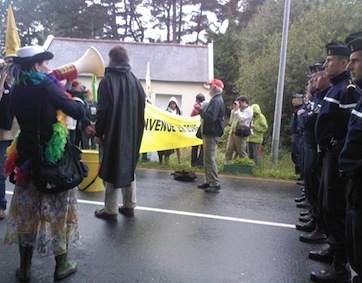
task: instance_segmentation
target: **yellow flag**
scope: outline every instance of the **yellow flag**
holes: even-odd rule
[[[15,55],[20,46],[20,41],[17,29],[13,12],[11,5],[9,5],[8,8],[7,22],[6,33],[5,52],[6,56]]]

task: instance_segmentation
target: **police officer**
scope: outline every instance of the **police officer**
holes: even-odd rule
[[[347,127],[351,111],[355,107],[357,100],[357,96],[348,92],[347,87],[349,83],[350,75],[346,68],[349,62],[349,58],[350,52],[345,43],[339,42],[333,42],[326,45],[327,56],[324,65],[327,75],[330,79],[333,85],[324,98],[316,121],[315,130],[316,137],[320,152],[321,163],[322,167],[319,194],[320,211],[328,238],[329,248],[322,251],[310,252],[324,260],[332,260],[332,267],[311,273],[311,280],[319,282],[343,282],[351,280],[351,273],[347,255],[345,240],[345,228],[346,206],[345,196],[346,184],[345,179],[339,176],[338,158],[344,143],[347,132]]]
[[[291,140],[291,154],[292,160],[295,165],[295,174],[300,176],[299,180],[302,180],[302,174],[303,176],[302,167],[301,149],[302,141],[302,129],[301,129],[297,113],[301,109],[304,107],[304,95],[296,93],[292,97],[293,113],[290,126]]]
[[[347,200],[346,223],[346,243],[348,256],[353,270],[357,273],[358,277],[353,279],[353,282],[362,282],[362,146],[362,82],[362,31],[348,36],[346,40],[347,45],[351,52],[348,68],[351,73],[353,81],[356,86],[351,86],[351,89],[359,93],[360,97],[355,108],[352,112],[348,126],[348,131],[345,143],[339,158],[340,169],[347,178]]]
[[[325,242],[327,237],[322,227],[318,204],[318,196],[320,181],[320,172],[317,160],[317,143],[314,130],[317,116],[319,112],[324,97],[331,87],[331,82],[327,77],[322,63],[317,63],[311,66],[313,83],[315,86],[315,90],[312,97],[306,106],[303,112],[300,116],[304,129],[304,175],[306,195],[311,207],[310,215],[311,221],[301,227],[298,223],[295,227],[299,230],[310,232],[307,228],[311,227],[315,229],[309,234],[302,234],[299,239],[304,242],[316,243]]]

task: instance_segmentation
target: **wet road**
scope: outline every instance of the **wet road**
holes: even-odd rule
[[[300,196],[300,189],[294,182],[225,176],[221,176],[222,189],[219,194],[206,194],[195,186],[203,181],[203,175],[198,175],[198,182],[188,183],[172,180],[171,172],[148,169],[137,169],[138,205],[134,219],[126,219],[120,214],[117,221],[109,222],[94,217],[94,210],[103,207],[104,192],[78,192],[80,221],[81,245],[70,250],[70,257],[78,262],[78,272],[61,282],[168,282],[173,283],[206,282],[210,283],[263,282],[309,282],[309,272],[322,269],[328,265],[308,259],[308,251],[326,246],[302,243],[298,239],[300,233],[295,227],[300,210],[295,207],[294,198]],[[0,222],[0,282],[16,282],[15,270],[18,265],[19,258],[17,245],[10,246],[2,244],[5,232],[5,220]],[[41,258],[37,255],[33,257],[32,282],[52,282],[55,263],[54,258]],[[10,204],[12,190],[10,184],[7,188],[7,199]]]

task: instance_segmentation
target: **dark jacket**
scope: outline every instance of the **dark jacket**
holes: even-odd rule
[[[140,83],[131,71],[130,65],[127,63],[113,67],[107,67],[103,78],[100,83],[98,91],[98,100],[96,126],[96,136],[103,138],[103,157],[101,164],[99,175],[104,181],[112,183],[117,188],[128,187],[134,179],[134,175],[137,162],[144,129],[144,121],[145,93]]]
[[[38,143],[37,130],[39,125],[41,143],[45,146],[50,139],[53,133],[53,126],[57,121],[56,117],[58,108],[66,114],[76,119],[81,119],[85,114],[85,108],[83,104],[68,98],[64,92],[51,80],[47,78],[38,85],[32,85],[31,82],[27,82],[27,85],[21,84],[13,87],[11,100],[15,115],[18,121],[21,131],[20,135],[17,142],[17,149],[19,153],[19,157],[17,161],[17,165],[21,165],[25,161],[33,157],[38,149]]]
[[[223,98],[221,94],[217,94],[213,96],[206,108],[206,109],[200,112],[200,115],[203,120],[203,135],[207,136],[216,137],[221,137],[224,132],[224,122],[225,108]]]
[[[360,96],[356,106],[352,111],[350,119],[348,126],[348,131],[345,142],[344,146],[340,155],[339,160],[340,169],[344,172],[349,173],[354,172],[361,180],[362,168],[362,149],[361,145],[362,137],[362,91],[359,87],[355,91]]]
[[[329,145],[332,140],[336,140],[339,142],[343,143],[347,133],[347,127],[351,111],[356,105],[358,99],[358,95],[353,93],[349,93],[347,89],[348,81],[350,79],[350,75],[347,70],[331,80],[333,85],[332,87],[325,96],[321,106],[321,108],[316,120],[315,131],[317,142],[322,148]]]

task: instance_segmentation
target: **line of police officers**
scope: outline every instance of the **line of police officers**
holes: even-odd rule
[[[303,128],[304,148],[303,163],[306,196],[311,206],[311,219],[306,225],[297,225],[297,229],[309,232],[300,236],[300,241],[316,243],[324,242],[326,238],[329,246],[326,250],[311,251],[308,256],[312,259],[331,263],[331,267],[310,273],[311,280],[317,282],[351,282],[351,268],[359,275],[353,278],[353,282],[362,282],[362,32],[357,32],[348,36],[344,42],[333,42],[326,45],[327,56],[323,65],[318,63],[311,67],[314,82],[313,97],[304,109],[298,112]]]

